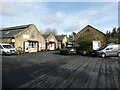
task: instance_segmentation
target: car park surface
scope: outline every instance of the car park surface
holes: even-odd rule
[[[120,66],[120,58],[118,57],[109,57],[105,58],[95,57],[86,56],[76,55],[61,55],[59,51],[44,51],[46,52],[28,53],[22,55],[18,55],[4,56],[2,58],[2,87],[5,88],[119,88],[118,83],[119,83],[118,80],[119,80],[118,76],[120,73],[119,64]]]

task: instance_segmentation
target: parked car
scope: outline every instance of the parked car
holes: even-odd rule
[[[7,55],[13,54],[17,54],[16,50],[12,45],[8,44],[0,44],[0,54]]]
[[[71,45],[67,45],[65,48],[61,49],[60,48],[60,53],[63,54],[76,54],[76,49]]]
[[[109,56],[116,56],[120,57],[120,44],[107,44],[102,46],[96,50],[94,50],[92,51],[92,55],[96,56],[100,56],[104,58],[104,57]]]

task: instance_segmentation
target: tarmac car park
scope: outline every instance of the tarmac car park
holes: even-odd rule
[[[9,88],[110,88],[117,89],[119,86],[119,70],[120,58],[118,57],[109,57],[107,58],[93,57],[78,55],[61,55],[59,51],[60,50],[56,51],[49,51],[33,53],[26,53],[21,55],[3,56],[2,57],[2,84],[3,90]]]

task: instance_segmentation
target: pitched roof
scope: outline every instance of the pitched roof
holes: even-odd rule
[[[84,29],[88,27],[92,28],[105,36],[107,36],[105,34],[97,29],[90,25],[86,25],[88,26],[85,26],[82,30],[77,33],[79,33],[84,30]]]
[[[59,35],[55,36],[58,41],[62,41],[63,39],[66,35]]]
[[[41,35],[46,39],[51,35],[49,34],[43,34],[45,35]]]
[[[24,31],[27,27],[28,29],[31,24],[27,25],[24,25],[11,27],[5,28],[4,27],[1,31],[0,29],[0,33],[2,33],[2,37],[0,35],[0,38],[8,38],[8,37],[11,38],[18,34],[19,33],[23,31]]]

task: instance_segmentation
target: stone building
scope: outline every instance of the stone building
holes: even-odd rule
[[[68,42],[68,38],[67,35],[57,35],[55,36],[58,42],[59,49],[60,49],[66,46]]]
[[[20,49],[24,52],[35,52],[43,50],[45,50],[45,41],[43,36],[41,35],[40,34],[40,33],[37,28],[34,24],[30,24],[28,25],[15,26],[13,27],[3,28],[0,32],[1,34],[2,32],[1,42],[3,43],[7,43],[11,44],[17,49],[19,48]]]
[[[47,34],[42,36],[44,37],[44,38],[46,42],[46,46],[45,49],[48,50],[54,50],[58,49],[58,42],[56,38],[53,34]]]
[[[88,40],[94,41],[95,43],[95,41],[98,42],[99,42],[100,46],[104,44],[106,44],[107,39],[106,35],[102,32],[95,28],[90,25],[88,25],[85,27],[76,34],[75,39],[76,42],[86,38]]]

